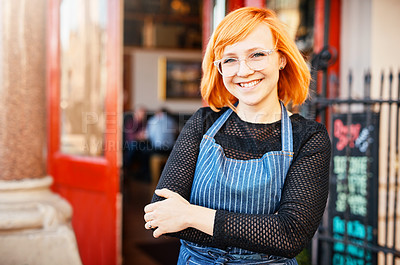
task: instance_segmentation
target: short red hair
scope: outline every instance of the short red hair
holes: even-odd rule
[[[222,77],[213,63],[215,60],[220,59],[226,46],[231,45],[244,39],[249,35],[252,30],[262,23],[266,24],[270,29],[274,38],[274,41],[278,40],[276,48],[281,55],[285,56],[286,60],[286,65],[284,69],[280,71],[278,83],[278,98],[287,104],[291,102],[295,105],[300,105],[306,100],[311,77],[309,69],[304,59],[293,40],[289,37],[285,25],[280,21],[272,10],[253,7],[245,7],[236,10],[230,13],[222,20],[213,33],[207,46],[202,65],[203,73],[201,84],[201,92],[204,99],[214,111],[218,111],[221,107],[228,106],[234,109],[233,105],[238,99],[228,92],[223,83]]]

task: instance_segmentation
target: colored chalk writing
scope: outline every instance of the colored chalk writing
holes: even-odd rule
[[[376,242],[377,216],[377,204],[373,200],[377,195],[377,174],[378,170],[377,159],[372,159],[378,156],[378,145],[374,144],[374,139],[378,139],[378,133],[379,117],[373,113],[369,118],[364,114],[353,114],[351,123],[347,123],[348,114],[339,114],[334,115],[333,130],[333,164],[334,192],[331,196],[329,208],[332,210],[331,231],[333,238],[337,240],[332,244],[331,264],[340,265],[350,264],[359,265],[364,265],[375,264],[377,255],[361,247],[366,243],[371,243]],[[368,120],[371,124],[366,124]]]
[[[336,188],[337,195],[336,206],[336,212],[345,212],[347,205],[350,209],[350,213],[355,215],[366,216],[367,212],[367,201],[366,197],[367,193],[367,165],[368,157],[357,157],[335,156],[333,158],[334,173],[337,177]],[[348,175],[346,169],[346,164],[349,162]],[[343,181],[347,179],[347,184]]]

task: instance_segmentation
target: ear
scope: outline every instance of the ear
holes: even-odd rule
[[[284,55],[280,55],[280,58],[279,69],[282,70],[285,68],[287,61],[285,56]]]

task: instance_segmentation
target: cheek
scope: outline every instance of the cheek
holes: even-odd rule
[[[280,69],[282,59],[278,56],[274,56],[276,57],[271,58],[269,69],[272,71],[279,71],[279,67]]]
[[[267,69],[263,72],[264,76],[272,82],[273,82],[279,78],[279,74],[280,74],[279,68],[276,68],[272,67],[268,69]]]

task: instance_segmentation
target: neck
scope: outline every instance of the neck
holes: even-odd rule
[[[276,101],[266,107],[241,106],[239,101],[239,104],[237,108],[237,113],[239,117],[243,120],[247,122],[256,123],[273,123],[277,121],[281,120],[281,106],[279,101]]]

